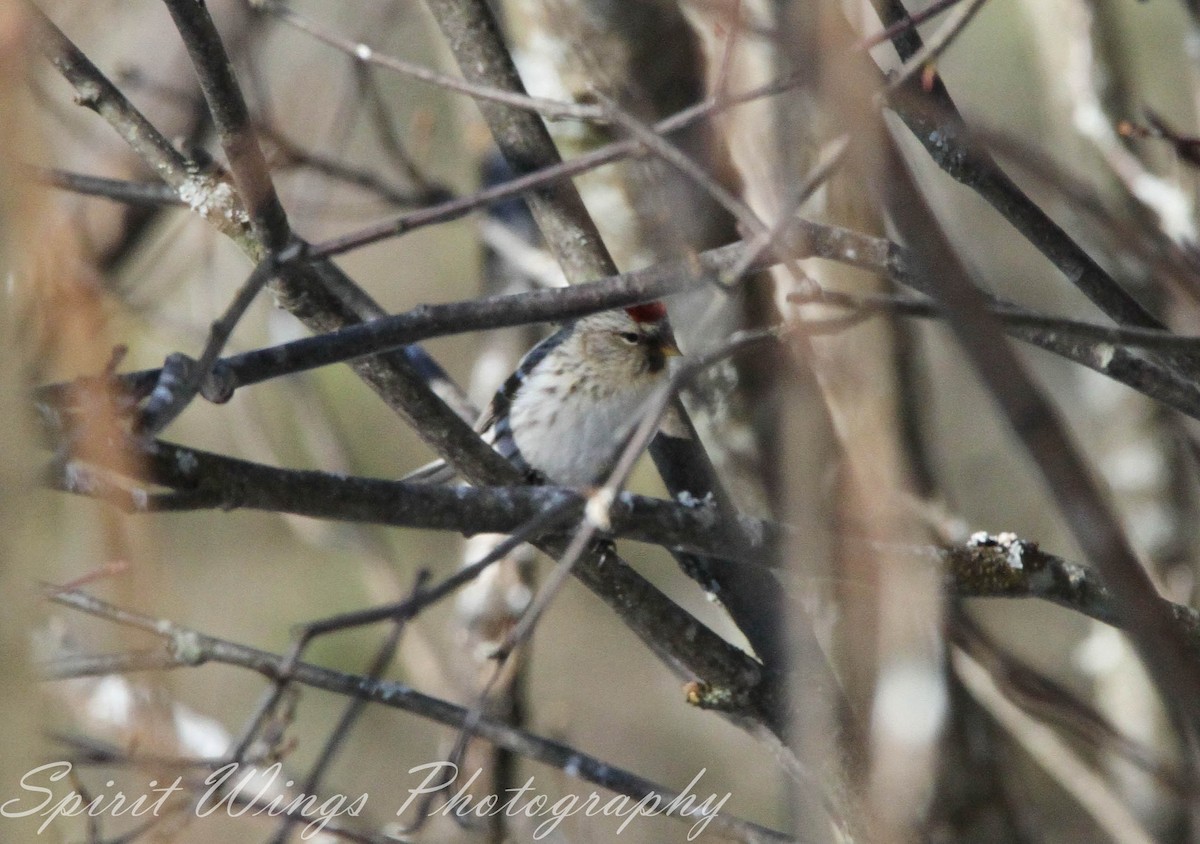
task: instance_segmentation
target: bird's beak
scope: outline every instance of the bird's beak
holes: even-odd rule
[[[646,348],[648,370],[653,373],[659,373],[666,369],[669,358],[679,357],[681,353],[673,335],[668,327],[646,337],[651,342]]]
[[[679,348],[673,333],[668,326],[660,334],[658,344],[662,354],[667,358],[674,357],[681,357],[682,353]]]

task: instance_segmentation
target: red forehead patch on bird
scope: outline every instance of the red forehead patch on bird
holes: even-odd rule
[[[667,312],[664,304],[660,301],[656,301],[630,307],[625,309],[628,314],[635,322],[642,323],[654,323],[659,322],[667,317]]]

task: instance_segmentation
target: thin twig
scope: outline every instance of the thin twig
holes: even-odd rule
[[[912,13],[907,17],[892,24],[877,34],[864,38],[856,45],[856,49],[866,51],[912,30],[933,17],[949,9],[962,0],[937,0],[917,13]]]
[[[381,146],[396,168],[402,173],[406,180],[431,202],[437,195],[450,196],[449,189],[435,181],[425,173],[409,153],[393,123],[387,99],[384,95],[374,73],[368,67],[360,67],[358,75],[359,86],[368,102],[369,113]]]
[[[141,182],[95,176],[57,169],[28,166],[23,168],[30,177],[43,184],[83,195],[99,197],[126,204],[153,206],[182,206],[186,205],[175,190],[163,182]]]
[[[889,82],[886,93],[893,92],[909,82],[913,77],[923,72],[926,67],[932,65],[942,55],[982,8],[986,0],[970,0],[961,8],[956,10],[932,38],[915,54],[907,58],[903,68]]]
[[[355,611],[305,626],[305,633],[309,636],[335,629],[342,630],[386,620],[399,614],[414,615],[425,607],[439,601],[476,578],[487,568],[500,561],[518,546],[551,530],[570,517],[576,503],[571,496],[562,495],[498,543],[479,559],[463,567],[437,584],[418,593],[399,605],[391,604],[381,607]]]
[[[603,110],[596,106],[558,101],[514,92],[483,84],[479,84],[437,72],[423,66],[380,53],[365,43],[348,40],[320,26],[310,19],[276,0],[254,0],[255,5],[283,22],[338,50],[357,62],[396,72],[417,80],[478,99],[537,113],[549,119],[569,119],[595,121],[604,119]]]
[[[995,299],[986,310],[1006,326],[1035,328],[1093,342],[1135,348],[1200,351],[1200,336],[1178,335],[1164,330],[1100,325],[1067,318],[1032,312],[1006,301]],[[890,294],[849,295],[831,291],[819,291],[811,294],[796,294],[788,299],[801,304],[818,303],[841,306],[854,311],[879,311],[897,315],[933,319],[945,319],[944,309],[936,301],[904,295]]]
[[[559,161],[529,170],[502,184],[428,208],[402,214],[390,220],[368,226],[354,232],[314,244],[308,254],[314,257],[331,257],[388,238],[403,235],[422,227],[455,219],[493,202],[530,193],[531,201],[561,181],[634,154],[641,145],[635,138],[610,143],[566,161]],[[655,134],[662,135],[684,128],[709,115],[782,92],[796,83],[792,77],[783,78],[740,94],[718,100],[707,100],[656,122],[651,128]],[[609,275],[611,271],[599,270],[571,277],[576,282]]]
[[[310,169],[331,179],[369,191],[385,202],[400,207],[414,207],[426,202],[439,202],[451,195],[449,190],[440,186],[422,185],[416,191],[399,188],[371,170],[350,165],[339,158],[312,152],[303,148],[273,126],[260,126],[260,132],[279,152],[271,158],[276,166],[285,165],[298,166]]]
[[[601,102],[609,119],[627,130],[634,140],[677,170],[694,183],[737,220],[749,233],[759,236],[767,235],[767,227],[752,208],[721,184],[701,166],[661,134],[623,109],[599,90],[592,93]]]
[[[170,143],[128,100],[62,32],[43,12],[31,3],[25,3],[33,25],[34,41],[41,51],[76,90],[78,103],[96,112],[113,126],[127,143],[160,178],[178,192],[192,179],[193,174],[188,161]]]
[[[493,655],[494,661],[489,677],[478,693],[459,730],[453,747],[448,757],[455,768],[460,766],[494,689],[504,675],[517,649],[527,641],[535,625],[574,572],[575,565],[582,557],[595,535],[596,527],[590,518],[581,520],[564,552],[534,598],[522,613],[516,625],[510,629]],[[425,797],[417,813],[418,819],[417,825],[406,830],[409,834],[419,827],[422,820],[430,815],[428,809],[436,793],[430,793]]]
[[[361,697],[354,697],[346,706],[300,788],[301,794],[318,794],[323,779],[337,754],[348,738],[351,730],[367,705],[367,700]],[[394,658],[405,625],[413,616],[415,612],[397,612],[393,617],[393,624],[384,642],[380,647],[365,675],[370,682],[377,682]],[[285,816],[271,840],[272,844],[283,844],[300,818]],[[419,596],[429,572],[422,570],[418,574],[412,590],[412,597]]]
[[[185,409],[208,381],[223,349],[238,323],[260,291],[278,271],[279,261],[273,252],[257,265],[240,287],[234,298],[219,319],[212,323],[207,341],[198,360],[185,363],[183,376],[168,383],[166,379],[161,379],[139,420],[139,431],[145,435],[153,436],[161,432]],[[209,396],[213,401],[225,401],[232,393],[225,384],[212,386]]]
[[[780,210],[777,218],[766,231],[757,233],[749,241],[743,255],[724,276],[717,280],[719,284],[727,288],[733,287],[756,266],[763,255],[776,243],[786,237],[787,232],[794,229],[794,217],[808,200],[833,174],[841,165],[849,148],[849,139],[844,136],[827,146],[817,163],[801,184],[788,198]]]

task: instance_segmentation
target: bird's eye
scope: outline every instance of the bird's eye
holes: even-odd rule
[[[618,335],[622,340],[630,344],[635,344],[639,343],[641,338],[639,334],[632,332],[620,332]]]

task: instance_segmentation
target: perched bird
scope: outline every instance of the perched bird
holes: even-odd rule
[[[667,359],[679,353],[663,304],[655,302],[619,310],[600,313],[571,322],[530,350],[496,394],[476,428],[495,449],[528,476],[558,485],[581,487],[597,483],[616,457],[620,438],[629,433],[641,406],[667,377]],[[410,475],[407,480],[441,481],[453,474],[440,462]]]

